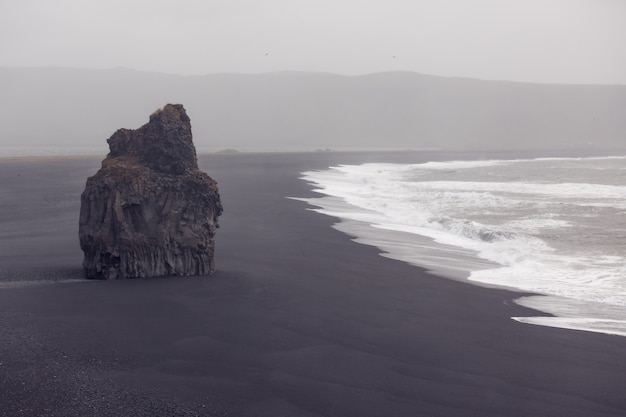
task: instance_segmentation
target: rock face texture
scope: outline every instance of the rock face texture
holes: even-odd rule
[[[80,246],[84,253],[83,269],[87,278],[112,279],[173,275],[205,275],[214,272],[214,238],[222,208],[216,181],[198,169],[195,148],[192,141],[191,124],[183,106],[169,104],[151,115],[148,123],[136,130],[120,129],[107,140],[111,151],[103,161],[101,169],[93,176],[87,179],[86,187],[81,196],[79,231]]]

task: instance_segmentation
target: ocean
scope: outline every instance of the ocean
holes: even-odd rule
[[[415,164],[373,163],[335,166],[326,170],[303,172],[302,177],[322,196],[305,200],[318,212],[339,218],[336,228],[353,236],[357,242],[380,247],[382,255],[429,269],[439,275],[480,285],[502,287],[536,295],[520,296],[516,303],[550,314],[533,317],[512,317],[522,323],[558,327],[626,336],[626,156],[606,157],[431,162]]]

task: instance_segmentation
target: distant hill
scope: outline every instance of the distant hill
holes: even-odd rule
[[[548,85],[438,77],[406,72],[379,73],[363,76],[344,76],[322,73],[217,74],[202,76],[180,76],[120,69],[106,70],[87,70],[52,68],[0,68],[0,146],[26,145],[33,146],[99,146],[119,127],[136,128],[147,122],[145,115],[168,103],[183,103],[191,118],[196,146],[201,150],[237,149],[242,151],[254,149],[387,148],[409,149],[430,148],[455,149],[626,149],[626,86]]]

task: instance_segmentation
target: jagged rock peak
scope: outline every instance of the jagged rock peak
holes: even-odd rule
[[[190,169],[198,169],[195,148],[193,144],[190,120],[182,104],[168,104],[162,108],[156,111],[149,117],[149,122],[136,130],[120,129],[111,136],[107,141],[109,145],[110,151],[105,164],[116,158],[129,163],[138,163],[156,171],[179,175]]]
[[[110,151],[98,172],[88,179],[81,197],[79,228],[80,246],[84,253],[83,267],[87,278],[112,279],[174,275],[206,275],[215,271],[214,255],[215,235],[222,209],[217,183],[198,168],[192,138],[190,121],[182,105],[167,105],[151,115],[148,123],[136,130],[120,129],[108,140]]]

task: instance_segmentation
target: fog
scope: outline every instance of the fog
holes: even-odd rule
[[[0,66],[40,67],[47,66],[102,69],[124,67],[140,70],[189,75],[221,73],[258,73],[280,71],[310,71],[354,75],[391,71],[409,71],[433,75],[530,82],[592,84],[626,84],[626,2],[619,0],[358,0],[179,0],[29,0],[0,2]]]
[[[201,76],[177,76],[126,70],[0,69],[0,143],[4,146],[100,146],[106,150],[106,139],[118,128],[136,128],[147,122],[150,113],[168,103],[183,103],[191,117],[195,143],[200,150],[217,151],[227,148],[242,150],[273,150],[354,149],[624,149],[626,126],[626,86],[548,85],[438,77],[406,72],[391,72],[357,76],[343,76],[323,73],[285,72],[262,74],[221,74]]]
[[[435,0],[313,0],[206,0],[109,0],[0,1],[0,146],[106,146],[105,141],[118,127],[138,128],[152,111],[168,103],[183,103],[190,113],[199,149],[425,148],[461,149],[476,148],[514,149],[523,148],[623,148],[626,70],[626,2],[619,0]]]

